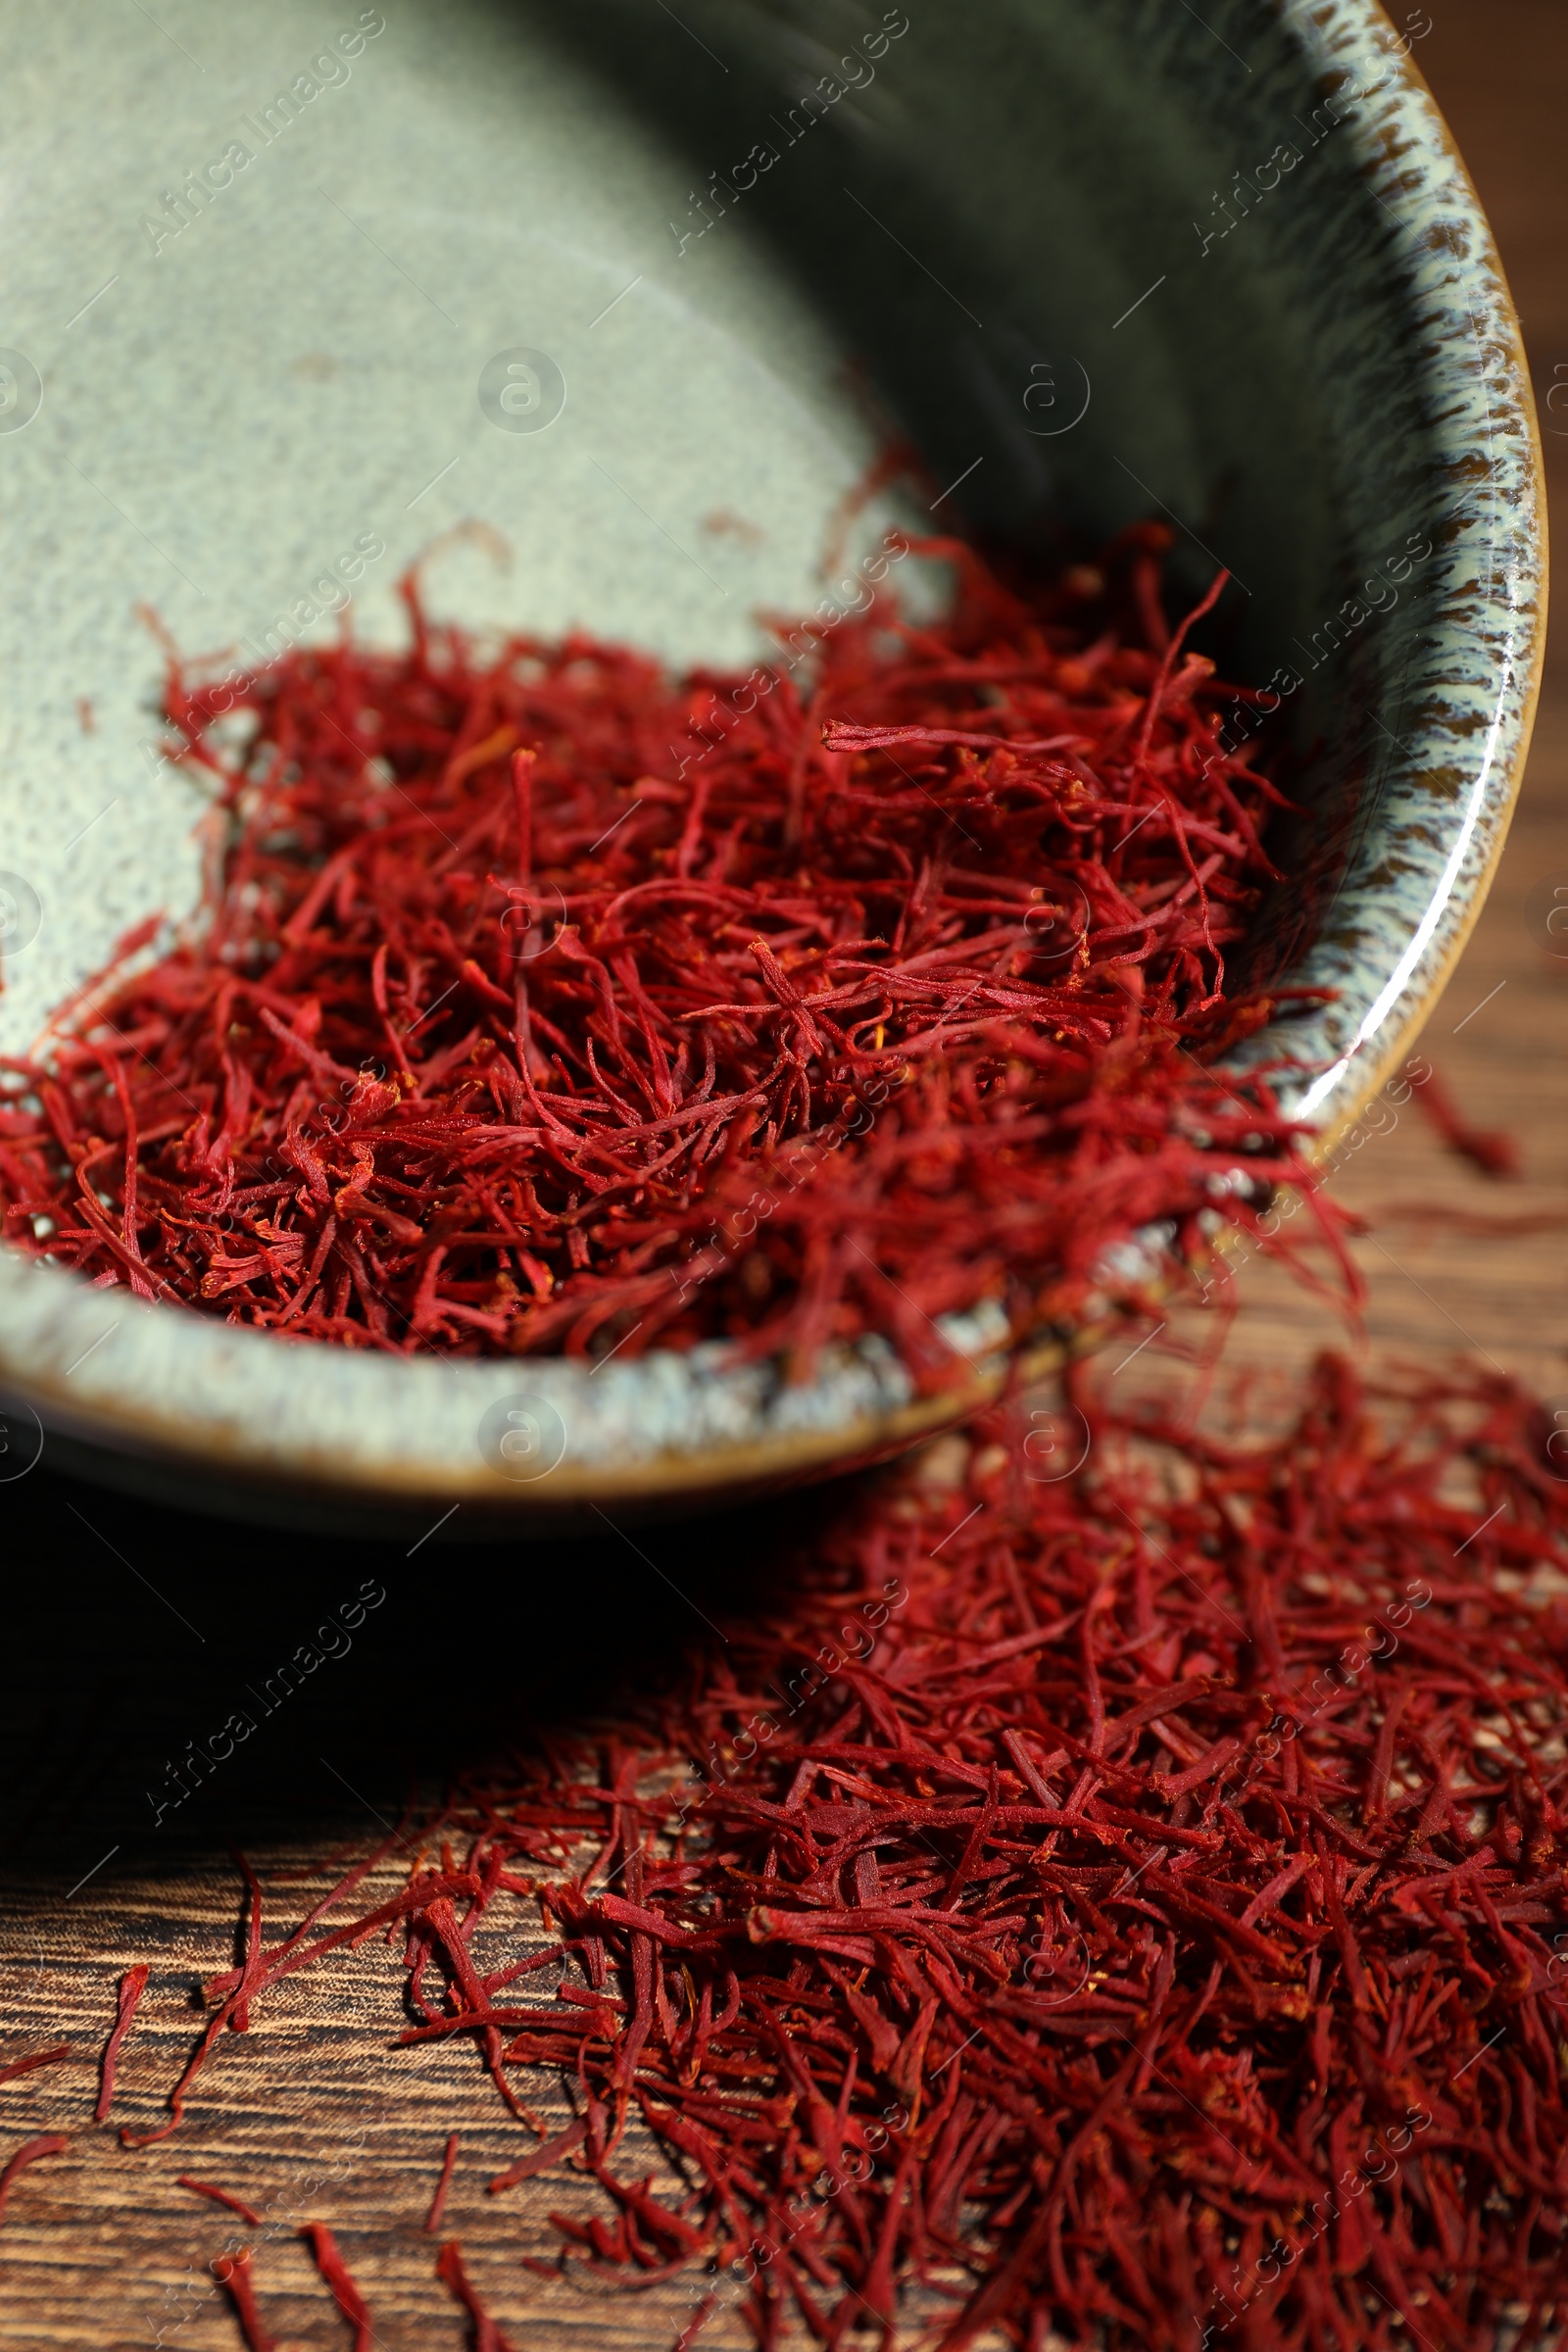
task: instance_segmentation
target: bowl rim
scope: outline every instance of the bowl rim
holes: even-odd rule
[[[744,1381],[717,1362],[721,1348],[651,1351],[588,1389],[598,1370],[539,1357],[439,1361],[302,1346],[94,1287],[73,1273],[0,1250],[0,1391],[46,1432],[164,1470],[174,1493],[181,1473],[230,1479],[237,1490],[390,1505],[409,1513],[469,1503],[513,1525],[595,1509],[700,1503],[857,1466],[910,1445],[989,1404],[1006,1387],[1040,1377],[1095,1335],[1049,1333],[1020,1346],[990,1343],[974,1318],[956,1319],[969,1370],[940,1394],[920,1396],[880,1342],[842,1351],[804,1391],[791,1391],[777,1366],[747,1366]],[[1376,0],[1285,0],[1280,26],[1324,75],[1382,67],[1377,117],[1350,125],[1364,173],[1390,169],[1397,133],[1401,172],[1420,171],[1419,192],[1461,235],[1451,254],[1478,344],[1492,354],[1507,399],[1492,451],[1494,507],[1506,511],[1504,563],[1489,562],[1483,615],[1501,626],[1501,647],[1489,654],[1485,754],[1420,920],[1358,1018],[1353,1039],[1291,1105],[1311,1126],[1310,1151],[1321,1160],[1407,1055],[1468,941],[1497,866],[1528,752],[1544,662],[1546,531],[1543,450],[1521,332],[1493,235],[1455,143],[1403,39]],[[497,1470],[476,1440],[480,1419],[522,1396],[558,1415],[573,1436],[549,1475],[517,1481]],[[1441,552],[1443,577],[1477,554],[1482,525],[1471,525]],[[1466,453],[1471,429],[1464,417],[1432,425],[1435,452]],[[449,1382],[457,1379],[473,1444],[454,1448]],[[642,1427],[648,1449],[630,1454],[603,1433]],[[1430,739],[1439,725],[1429,706],[1409,734]]]

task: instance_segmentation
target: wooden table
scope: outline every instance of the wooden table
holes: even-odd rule
[[[467,2044],[398,2054],[398,1956],[380,1944],[325,1964],[266,2004],[249,2037],[225,2036],[179,2136],[137,2154],[87,2122],[120,1971],[140,1957],[153,1969],[143,2019],[125,2052],[116,2118],[151,2125],[194,2034],[194,1986],[232,1956],[238,1911],[229,1838],[283,1866],[375,1835],[410,1762],[429,1775],[489,1748],[508,1722],[562,1710],[681,1642],[692,1623],[664,1588],[625,1555],[587,1545],[566,1555],[429,1553],[390,1568],[375,1546],[318,1544],[178,1517],[74,1486],[44,1469],[3,1495],[10,1653],[1,1725],[5,1862],[0,1936],[0,2061],[69,2038],[69,2060],[0,2087],[0,2154],[33,2132],[69,2129],[72,2148],[23,2177],[0,2231],[0,2341],[17,2351],[178,2344],[181,2352],[232,2352],[238,2333],[206,2270],[231,2236],[224,2215],[176,2186],[182,2170],[224,2184],[272,2217],[256,2266],[272,2329],[287,2344],[341,2347],[347,2332],[293,2232],[304,2219],[329,2221],[374,2305],[378,2344],[441,2352],[466,2340],[460,2314],[433,2278],[434,2241],[420,2228],[447,2132],[461,2131],[462,2154],[449,2211],[484,2291],[521,2348],[667,2345],[683,2299],[667,2287],[640,2297],[536,2278],[517,2259],[555,2251],[547,2209],[583,2204],[580,2183],[561,2177],[492,2200],[481,2185],[527,2142],[504,2121]],[[1521,809],[1489,906],[1422,1044],[1474,1118],[1522,1139],[1523,1181],[1493,1184],[1443,1151],[1413,1103],[1356,1154],[1338,1191],[1377,1228],[1356,1250],[1370,1288],[1370,1345],[1429,1361],[1464,1349],[1515,1370],[1568,1405],[1567,1235],[1549,1221],[1568,1208],[1568,1093],[1562,1082],[1568,961],[1550,958],[1528,919],[1532,886],[1568,873],[1568,631],[1557,631]],[[1432,0],[1437,23],[1415,51],[1451,119],[1498,232],[1523,316],[1540,398],[1568,372],[1560,127],[1568,113],[1568,32],[1558,0]],[[151,1790],[269,1669],[368,1577],[389,1586],[343,1657],[327,1662],[206,1790],[148,1835]],[[1292,1375],[1318,1347],[1346,1344],[1344,1326],[1266,1266],[1241,1276],[1250,1310],[1231,1343],[1253,1414],[1283,1409]],[[692,1601],[744,1605],[752,1546],[716,1527],[666,1532]],[[1127,1377],[1168,1379],[1207,1331],[1186,1313]],[[1568,414],[1544,418],[1558,540],[1568,546]],[[464,1596],[502,1592],[512,1602],[504,1641],[469,1630]],[[1491,1235],[1430,1217],[1419,1202],[1497,1220]],[[742,2339],[732,2316],[704,2334],[715,2350]],[[418,1602],[438,1605],[451,1632],[436,1638]]]

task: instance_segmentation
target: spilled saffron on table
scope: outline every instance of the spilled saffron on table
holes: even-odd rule
[[[1321,1360],[1282,1437],[1202,1438],[1151,1403],[1116,1413],[1087,1374],[1066,1405],[1088,1442],[1070,1477],[1042,1477],[1016,1407],[977,1424],[957,1483],[886,1472],[826,1508],[774,1616],[734,1617],[661,1688],[606,1696],[607,1718],[460,1782],[433,1815],[406,1820],[366,1862],[416,1856],[403,1892],[361,1910],[362,1862],[280,1938],[251,1896],[242,1962],[208,1984],[215,2021],[282,2001],[293,1973],[395,1924],[405,1940],[410,2047],[468,2040],[540,2162],[585,2178],[603,2202],[557,2213],[562,2262],[609,2282],[684,2281],[687,2346],[722,2308],[770,2348],[791,2325],[824,2346],[913,2329],[948,2352],[996,2336],[1032,2352],[1053,2337],[1125,2352],[1286,2343],[1309,2352],[1549,2343],[1568,2290],[1568,1497],[1541,1405],[1488,1372],[1368,1381],[1333,1356]],[[486,2328],[459,2255],[445,2247],[440,2274]],[[526,2118],[555,2083],[572,2114],[565,2129]]]

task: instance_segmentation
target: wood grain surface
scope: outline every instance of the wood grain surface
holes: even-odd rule
[[[0,2065],[65,2039],[70,2058],[0,2086],[0,2160],[31,2132],[67,2132],[71,2145],[19,2178],[0,2228],[0,2342],[8,2351],[178,2345],[181,2352],[233,2352],[240,2335],[208,2269],[224,2246],[250,2241],[269,2324],[281,2346],[346,2347],[350,2335],[297,2237],[301,2222],[329,2222],[373,2306],[377,2345],[443,2352],[468,2340],[421,2226],[449,2132],[463,2135],[446,2224],[518,2350],[665,2346],[688,2303],[678,2283],[635,2295],[532,2274],[521,2259],[555,2253],[550,2210],[584,2210],[591,2192],[565,2172],[491,2198],[483,2183],[533,2142],[504,2115],[466,2043],[399,2052],[400,1964],[385,1943],[334,1957],[265,2001],[248,2035],[224,2034],[176,2136],[138,2152],[90,2120],[120,1972],[139,1959],[152,1971],[142,2014],[123,2054],[114,2120],[150,2127],[200,2027],[197,1984],[234,1958],[240,1885],[227,1848],[242,1843],[270,1875],[269,1919],[292,1924],[327,1882],[318,1872],[334,1849],[371,1843],[415,1782],[426,1787],[533,1721],[570,1715],[680,1646],[707,1608],[746,1606],[758,1570],[755,1521],[658,1530],[642,1554],[612,1544],[489,1551],[321,1544],[163,1512],[53,1476],[46,1462],[0,1497],[7,1639],[0,1728]],[[1568,875],[1568,631],[1558,628],[1520,811],[1487,910],[1421,1046],[1477,1123],[1511,1130],[1524,1151],[1519,1182],[1492,1182],[1442,1149],[1416,1099],[1388,1110],[1338,1178],[1338,1195],[1372,1226],[1355,1250],[1368,1281],[1367,1346],[1421,1362],[1465,1352],[1520,1372],[1568,1408],[1568,1092],[1564,1080],[1568,971],[1541,928],[1541,895]],[[1416,57],[1446,108],[1495,224],[1523,318],[1540,400],[1568,374],[1562,122],[1568,118],[1568,24],[1559,0],[1430,0]],[[151,1831],[148,1792],[319,1624],[368,1582],[386,1591],[352,1636],[196,1795]],[[1266,1264],[1238,1273],[1247,1307],[1226,1351],[1250,1416],[1282,1413],[1294,1372],[1346,1327]],[[1186,1311],[1120,1375],[1127,1383],[1185,1381],[1216,1319]],[[1568,393],[1544,419],[1559,544],[1568,546]],[[222,2183],[267,2217],[257,2233],[178,2186],[179,2173]],[[702,2338],[715,2352],[744,2340],[735,2314],[720,2312]]]

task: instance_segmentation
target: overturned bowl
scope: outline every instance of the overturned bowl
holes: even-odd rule
[[[195,806],[157,743],[158,652],[135,611],[152,604],[181,645],[261,660],[355,601],[357,627],[392,636],[396,574],[437,541],[432,602],[474,626],[587,627],[684,662],[756,658],[755,612],[807,608],[830,516],[872,454],[848,362],[908,431],[974,528],[1088,545],[1152,513],[1173,523],[1186,586],[1228,564],[1247,601],[1226,663],[1276,697],[1309,804],[1275,848],[1291,878],[1259,915],[1249,976],[1337,992],[1291,1035],[1297,1113],[1330,1138],[1404,1054],[1473,923],[1499,851],[1527,744],[1544,629],[1539,451],[1513,314],[1485,220],[1409,52],[1371,0],[1215,0],[1203,19],[1146,0],[1014,0],[978,18],[951,3],[865,19],[834,0],[686,0],[679,18],[624,0],[348,9],[325,40],[315,5],[227,0],[164,26],[136,14],[77,42],[70,13],[43,14],[13,44],[31,104],[9,133],[0,330],[0,442],[16,592],[5,606],[7,758],[0,779],[0,1052],[17,1052],[139,916],[196,901]],[[256,1515],[480,1534],[697,1505],[870,1460],[976,1408],[1008,1373],[1006,1335],[982,1312],[950,1321],[964,1382],[925,1397],[885,1344],[842,1349],[804,1387],[708,1347],[605,1364],[388,1358],[277,1341],[0,1252],[1,1479],[48,1458],[104,1479]],[[702,515],[734,508],[754,525],[716,552],[697,538]],[[507,406],[508,361],[522,352],[539,399]],[[466,519],[521,558],[497,569]]]

